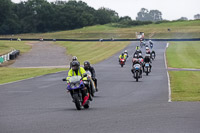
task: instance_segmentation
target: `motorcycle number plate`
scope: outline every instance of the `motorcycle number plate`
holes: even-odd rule
[[[150,64],[146,64],[144,65],[148,67],[149,65]]]

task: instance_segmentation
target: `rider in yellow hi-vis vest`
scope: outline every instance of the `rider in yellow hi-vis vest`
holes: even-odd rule
[[[68,74],[67,81],[73,76],[79,76],[83,77],[83,74],[86,74],[86,72],[84,68],[82,67],[80,67],[80,65],[78,61],[73,61],[72,63],[72,67],[69,71]],[[86,103],[89,98],[89,93],[87,93],[87,89],[86,88],[82,90],[83,99],[83,103],[82,104],[84,105]],[[87,80],[87,77],[84,77],[83,80]],[[70,93],[72,93],[71,90]]]

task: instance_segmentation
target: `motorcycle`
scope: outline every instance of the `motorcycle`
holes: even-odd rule
[[[153,48],[153,44],[150,44],[150,48],[152,49]]]
[[[73,100],[73,101],[75,104],[77,110],[81,110],[83,108],[87,109],[88,107],[89,109],[89,100],[83,105],[82,106],[83,100],[85,98],[83,98],[81,90],[82,92],[85,88],[85,85],[82,77],[80,76],[72,76],[69,80],[63,79],[63,81],[68,81],[67,90],[71,92]],[[82,76],[84,77],[88,76],[86,75]]]
[[[136,80],[137,83],[138,81],[138,79],[141,78],[140,69],[141,71],[141,65],[139,64],[135,64],[133,67],[133,76]]]
[[[120,58],[120,64],[122,68],[123,66],[124,64],[125,66],[125,59],[124,58]]]
[[[146,73],[147,77],[150,72],[150,64],[149,63],[145,63],[144,70],[144,72]]]
[[[93,81],[91,77],[92,75],[90,71],[88,70],[86,70],[86,74],[88,75],[88,80],[85,80],[83,81],[88,90],[92,97],[94,97],[95,89],[94,81]],[[90,98],[91,100],[91,97]]]
[[[155,58],[155,54],[153,53],[151,53],[151,59],[154,60]]]

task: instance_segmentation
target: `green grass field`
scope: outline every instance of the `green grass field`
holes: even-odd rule
[[[21,53],[24,53],[30,50],[31,48],[31,46],[30,45],[26,45],[27,43],[28,42],[18,41],[0,41],[0,55],[6,54],[7,53],[14,49],[19,50],[20,50]]]
[[[71,38],[78,39],[88,39],[113,38],[136,38],[135,33],[138,32],[143,32],[145,33],[145,37],[148,39],[149,35],[153,34],[153,38],[199,38],[200,36],[200,20],[193,20],[191,21],[184,21],[170,22],[158,24],[152,24],[141,26],[135,26],[124,28],[118,28],[114,26],[117,24],[112,24],[100,25],[85,27],[80,29],[65,31],[54,32],[50,33],[30,34],[23,34],[12,36],[0,36],[0,37],[15,38],[44,38],[52,38],[61,39],[68,38],[73,39]],[[166,29],[170,28],[171,30],[170,32]]]
[[[200,41],[194,41],[192,42],[170,42],[170,44],[167,50],[167,53],[168,67],[181,68],[199,68],[200,70],[200,53],[199,49],[200,45]]]
[[[45,69],[41,68],[12,68],[4,67],[0,67],[0,84],[16,81],[26,79],[32,77],[34,77],[47,74],[51,73],[55,73],[55,72],[67,70],[68,69],[62,68],[43,68]]]
[[[93,64],[94,64],[101,61],[106,59],[119,51],[127,46],[131,42],[55,42],[58,44],[64,47],[66,47],[67,51],[67,54],[69,54],[73,56],[77,56],[81,64],[83,64],[84,61],[89,61]]]
[[[170,71],[169,70],[172,93],[172,100],[175,101],[200,101],[200,72],[198,71]],[[200,42],[196,41],[192,42],[171,42],[167,50],[167,55],[168,67],[181,68],[196,68],[200,69],[200,53],[198,49],[200,46]]]
[[[187,71],[169,71],[171,83],[172,93],[172,101],[200,101],[200,72],[194,71],[195,72]]]

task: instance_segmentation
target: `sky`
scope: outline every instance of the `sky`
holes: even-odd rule
[[[194,15],[199,14],[200,14],[200,0],[81,0],[87,3],[90,6],[96,9],[100,8],[101,7],[105,7],[113,10],[117,12],[118,13],[120,17],[125,16],[130,16],[134,21],[136,17],[141,8],[145,8],[149,10],[154,10],[156,9],[162,12],[162,18],[165,19],[170,20],[174,20],[178,19],[182,17],[186,17],[189,19],[194,19]],[[28,1],[26,0],[10,0],[16,3],[20,2],[21,1]],[[50,2],[56,1],[57,0],[46,0]],[[68,1],[66,0],[61,0],[64,1]]]

